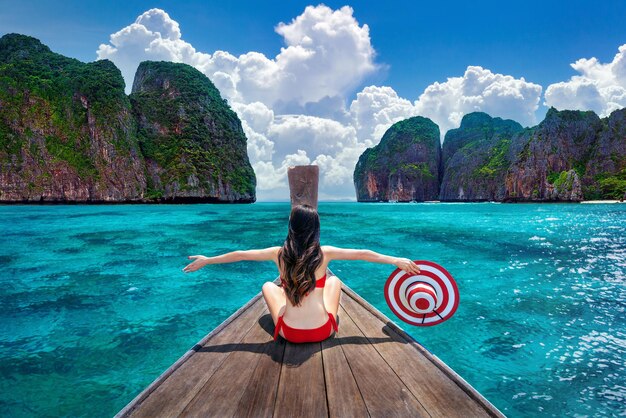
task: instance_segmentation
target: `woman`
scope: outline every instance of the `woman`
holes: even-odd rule
[[[331,260],[360,260],[392,264],[407,272],[419,273],[419,268],[414,262],[406,258],[391,257],[367,250],[344,249],[320,244],[320,222],[318,212],[309,205],[293,206],[290,216],[288,235],[282,247],[277,246],[259,250],[237,251],[214,257],[207,257],[200,255],[187,257],[195,260],[184,268],[185,272],[195,271],[209,264],[224,263],[240,261],[262,261],[271,260],[276,263],[281,279],[281,287],[271,282],[263,284],[262,293],[275,325],[274,340],[279,335],[291,342],[318,342],[330,337],[337,328],[336,322],[341,292],[341,282],[336,276],[326,277],[327,266]]]

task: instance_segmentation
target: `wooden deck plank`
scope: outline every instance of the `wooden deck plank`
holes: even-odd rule
[[[491,416],[465,392],[445,375],[434,365],[426,359],[418,354],[411,344],[386,325],[382,327],[382,321],[371,321],[371,314],[362,306],[352,298],[345,298],[344,306],[357,326],[367,337],[376,342],[373,346],[432,416],[457,417],[486,417]]]
[[[394,372],[389,368],[385,361],[366,338],[346,312],[343,306],[340,306],[339,317],[341,321],[341,346],[352,371],[369,413],[373,417],[429,417],[430,415]],[[368,314],[368,320],[380,321]]]
[[[330,418],[357,417],[368,417],[369,415],[364,401],[341,346],[341,342],[348,338],[341,329],[335,336],[322,342],[322,358],[324,370],[329,413]],[[339,323],[339,327],[341,327],[341,318],[338,317]]]
[[[258,324],[258,318],[254,318],[254,325],[239,344],[212,345],[205,347],[210,350],[223,351],[231,353],[179,415],[181,417],[217,417],[221,418],[234,416],[242,396],[246,389],[256,367],[262,357],[269,356],[271,352],[276,346],[271,334]],[[263,313],[267,313],[266,307]]]
[[[320,343],[310,343],[294,344],[287,341],[283,361],[274,413],[275,417],[328,417],[328,412],[325,386]]]
[[[275,417],[291,416],[318,417],[414,416],[453,417],[504,416],[451,369],[375,308],[344,284],[339,315],[339,333],[321,343],[291,344],[280,338],[275,343],[272,338],[274,326],[261,295],[257,295],[227,320],[206,336],[127,405],[116,417],[233,416]]]
[[[272,417],[278,388],[280,374],[286,343],[284,339],[279,338],[276,342],[272,341],[267,354],[262,356],[249,381],[240,400],[234,416],[239,417],[253,417],[257,418]],[[265,322],[263,328],[273,331],[274,325],[271,316],[268,314],[261,317],[261,321]]]
[[[490,416],[499,417],[506,417],[500,411],[477,391],[459,375],[436,356],[430,352],[402,329],[392,322],[383,314],[359,295],[343,283],[343,291],[348,295],[362,307],[376,317],[382,322],[386,324],[389,329],[402,338],[415,350],[414,355],[430,362],[443,373],[446,378],[455,384],[469,396],[472,400],[483,408]]]
[[[145,417],[150,418],[157,416],[177,416],[204,385],[227,357],[232,353],[228,351],[197,351],[203,349],[197,345],[192,348],[195,352],[159,384],[152,387],[154,391],[147,394],[144,400],[140,401],[124,414],[121,410],[117,416]],[[266,307],[261,297],[254,302],[230,323],[205,342],[202,347],[231,343],[238,343],[254,325],[257,319]]]

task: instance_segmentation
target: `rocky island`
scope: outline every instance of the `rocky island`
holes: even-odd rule
[[[418,159],[432,166],[439,165],[441,169],[437,195],[440,201],[502,201],[507,202],[526,201],[530,202],[571,201],[626,198],[626,109],[616,110],[605,118],[600,118],[592,111],[561,111],[551,108],[542,122],[535,127],[524,128],[516,122],[492,117],[480,111],[465,115],[459,128],[448,131],[444,139],[440,158],[429,152],[409,156],[400,152],[386,158],[384,171],[369,156],[386,147],[383,141],[387,133],[376,147],[365,150],[353,174],[358,201],[415,201],[432,200],[432,184],[425,188],[422,182],[404,182],[403,189],[412,191],[404,195],[393,194],[389,173]],[[388,132],[404,129],[401,121],[391,127]],[[376,195],[371,194],[371,185],[376,185]]]
[[[429,119],[418,116],[397,123],[387,130],[380,142],[377,146],[367,149],[360,157],[355,167],[354,178],[359,201],[393,201],[430,200],[437,199],[439,193],[441,149],[439,127]]]
[[[143,62],[138,68],[130,97],[124,93],[125,83],[119,70],[109,59],[86,63],[55,53],[32,37],[9,33],[0,39],[0,202],[112,203],[189,202],[255,202],[256,179],[246,152],[246,140],[240,121],[208,78],[190,65],[168,62]]]

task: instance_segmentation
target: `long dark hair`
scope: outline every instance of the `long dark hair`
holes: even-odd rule
[[[288,234],[283,246],[278,253],[278,259],[281,275],[285,282],[285,293],[292,305],[299,306],[304,296],[315,287],[315,271],[323,263],[323,255],[320,244],[320,222],[318,212],[312,207],[306,204],[294,206],[291,211]]]

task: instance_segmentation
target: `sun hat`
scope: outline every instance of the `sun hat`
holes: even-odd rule
[[[433,262],[421,260],[415,260],[420,269],[420,274],[408,273],[398,268],[388,277],[384,291],[387,304],[396,316],[404,322],[417,326],[430,326],[438,324],[450,318],[456,311],[459,304],[459,294],[457,285],[451,274],[441,266]]]

